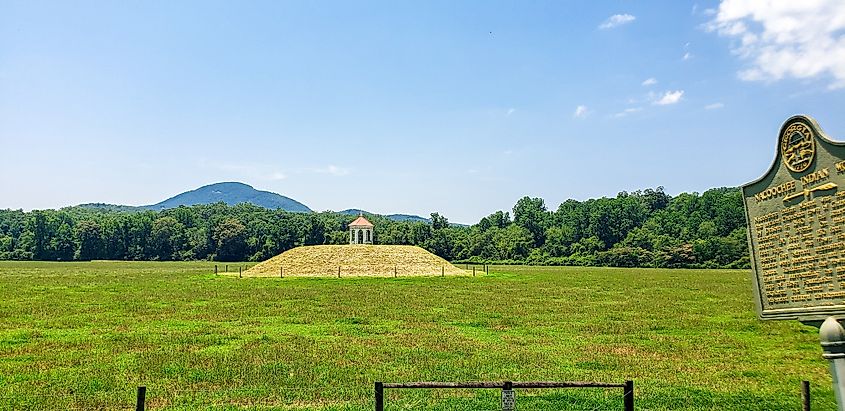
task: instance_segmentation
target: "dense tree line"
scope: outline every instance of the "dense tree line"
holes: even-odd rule
[[[430,223],[389,220],[379,216],[368,216],[375,225],[375,243],[418,245],[451,261],[573,265],[599,265],[629,267],[747,267],[749,263],[740,190],[724,188],[670,197],[660,188],[629,193],[623,192],[614,197],[583,201],[567,200],[555,210],[548,210],[542,198],[524,197],[517,202],[512,211],[497,211],[469,227],[453,225],[437,213],[432,214]],[[177,260],[260,261],[297,246],[348,243],[347,226],[356,216],[327,212],[305,214],[266,209],[248,204],[231,206],[220,203],[155,211],[133,212],[72,207],[59,210],[0,210],[0,260]]]

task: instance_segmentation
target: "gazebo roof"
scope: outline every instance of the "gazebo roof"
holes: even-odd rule
[[[361,215],[355,220],[349,224],[349,227],[373,227],[373,224],[368,221],[363,215]]]

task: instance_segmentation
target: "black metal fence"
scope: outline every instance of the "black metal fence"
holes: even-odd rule
[[[547,382],[543,381],[527,382],[514,382],[510,381],[494,382],[426,382],[393,383],[375,382],[375,411],[384,411],[384,389],[391,389],[502,389],[502,411],[512,411],[515,407],[515,397],[513,391],[515,389],[570,388],[600,388],[604,389],[621,388],[623,392],[623,405],[625,411],[634,411],[634,381],[628,380],[623,383],[583,382]]]
[[[590,388],[605,389],[623,389],[623,406],[625,411],[634,411],[634,382],[629,380],[622,383],[582,382],[546,382],[542,381],[528,382],[513,382],[509,381],[491,382],[421,382],[393,383],[375,382],[375,411],[384,411],[385,401],[384,389],[502,389],[502,411],[514,410],[516,396],[512,395],[514,389]],[[810,411],[810,381],[801,381],[801,410]],[[135,407],[136,411],[145,411],[147,399],[147,389],[144,385],[137,387]]]

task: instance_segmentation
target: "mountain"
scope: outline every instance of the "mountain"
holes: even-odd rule
[[[204,186],[194,190],[182,193],[153,205],[146,206],[142,208],[153,210],[160,210],[178,207],[183,205],[188,206],[202,204],[210,204],[221,202],[231,205],[242,203],[249,203],[270,209],[281,209],[294,212],[311,212],[312,210],[303,204],[295,200],[272,192],[257,190],[246,184],[235,182],[224,182]]]
[[[386,218],[395,221],[404,221],[419,222],[430,223],[430,219],[415,215],[401,214],[391,214],[382,216]],[[340,214],[352,215],[367,214],[373,215],[374,214],[363,210],[357,209],[348,209],[337,212]]]
[[[236,182],[223,182],[208,185],[179,194],[153,205],[141,206],[133,206],[98,203],[81,204],[77,207],[108,212],[126,212],[150,210],[158,211],[183,206],[202,205],[223,202],[229,205],[233,205],[241,203],[249,203],[269,209],[281,209],[293,212],[313,212],[310,208],[295,200],[272,192],[258,190],[247,184]],[[416,215],[402,214],[389,214],[382,217],[395,221],[404,221],[430,223],[430,219]],[[346,209],[337,213],[348,215],[375,214],[360,209]],[[450,223],[456,227],[462,224]]]

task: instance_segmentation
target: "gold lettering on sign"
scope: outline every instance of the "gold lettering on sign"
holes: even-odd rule
[[[845,220],[845,193],[836,193],[836,196],[822,196],[755,217],[751,223],[753,236],[756,240],[762,290],[766,304],[770,307],[815,304],[845,304],[845,240],[841,237]],[[813,184],[827,179],[830,175],[827,168],[801,177],[802,183]],[[800,196],[808,196],[815,192],[836,188],[835,183],[825,183],[796,194]]]
[[[787,194],[795,191],[796,185],[796,181],[791,181],[766,190],[765,190],[755,195],[755,199],[759,202],[783,196]]]
[[[826,168],[809,174],[802,177],[801,178],[802,185],[806,186],[820,181],[829,177],[829,170]]]

